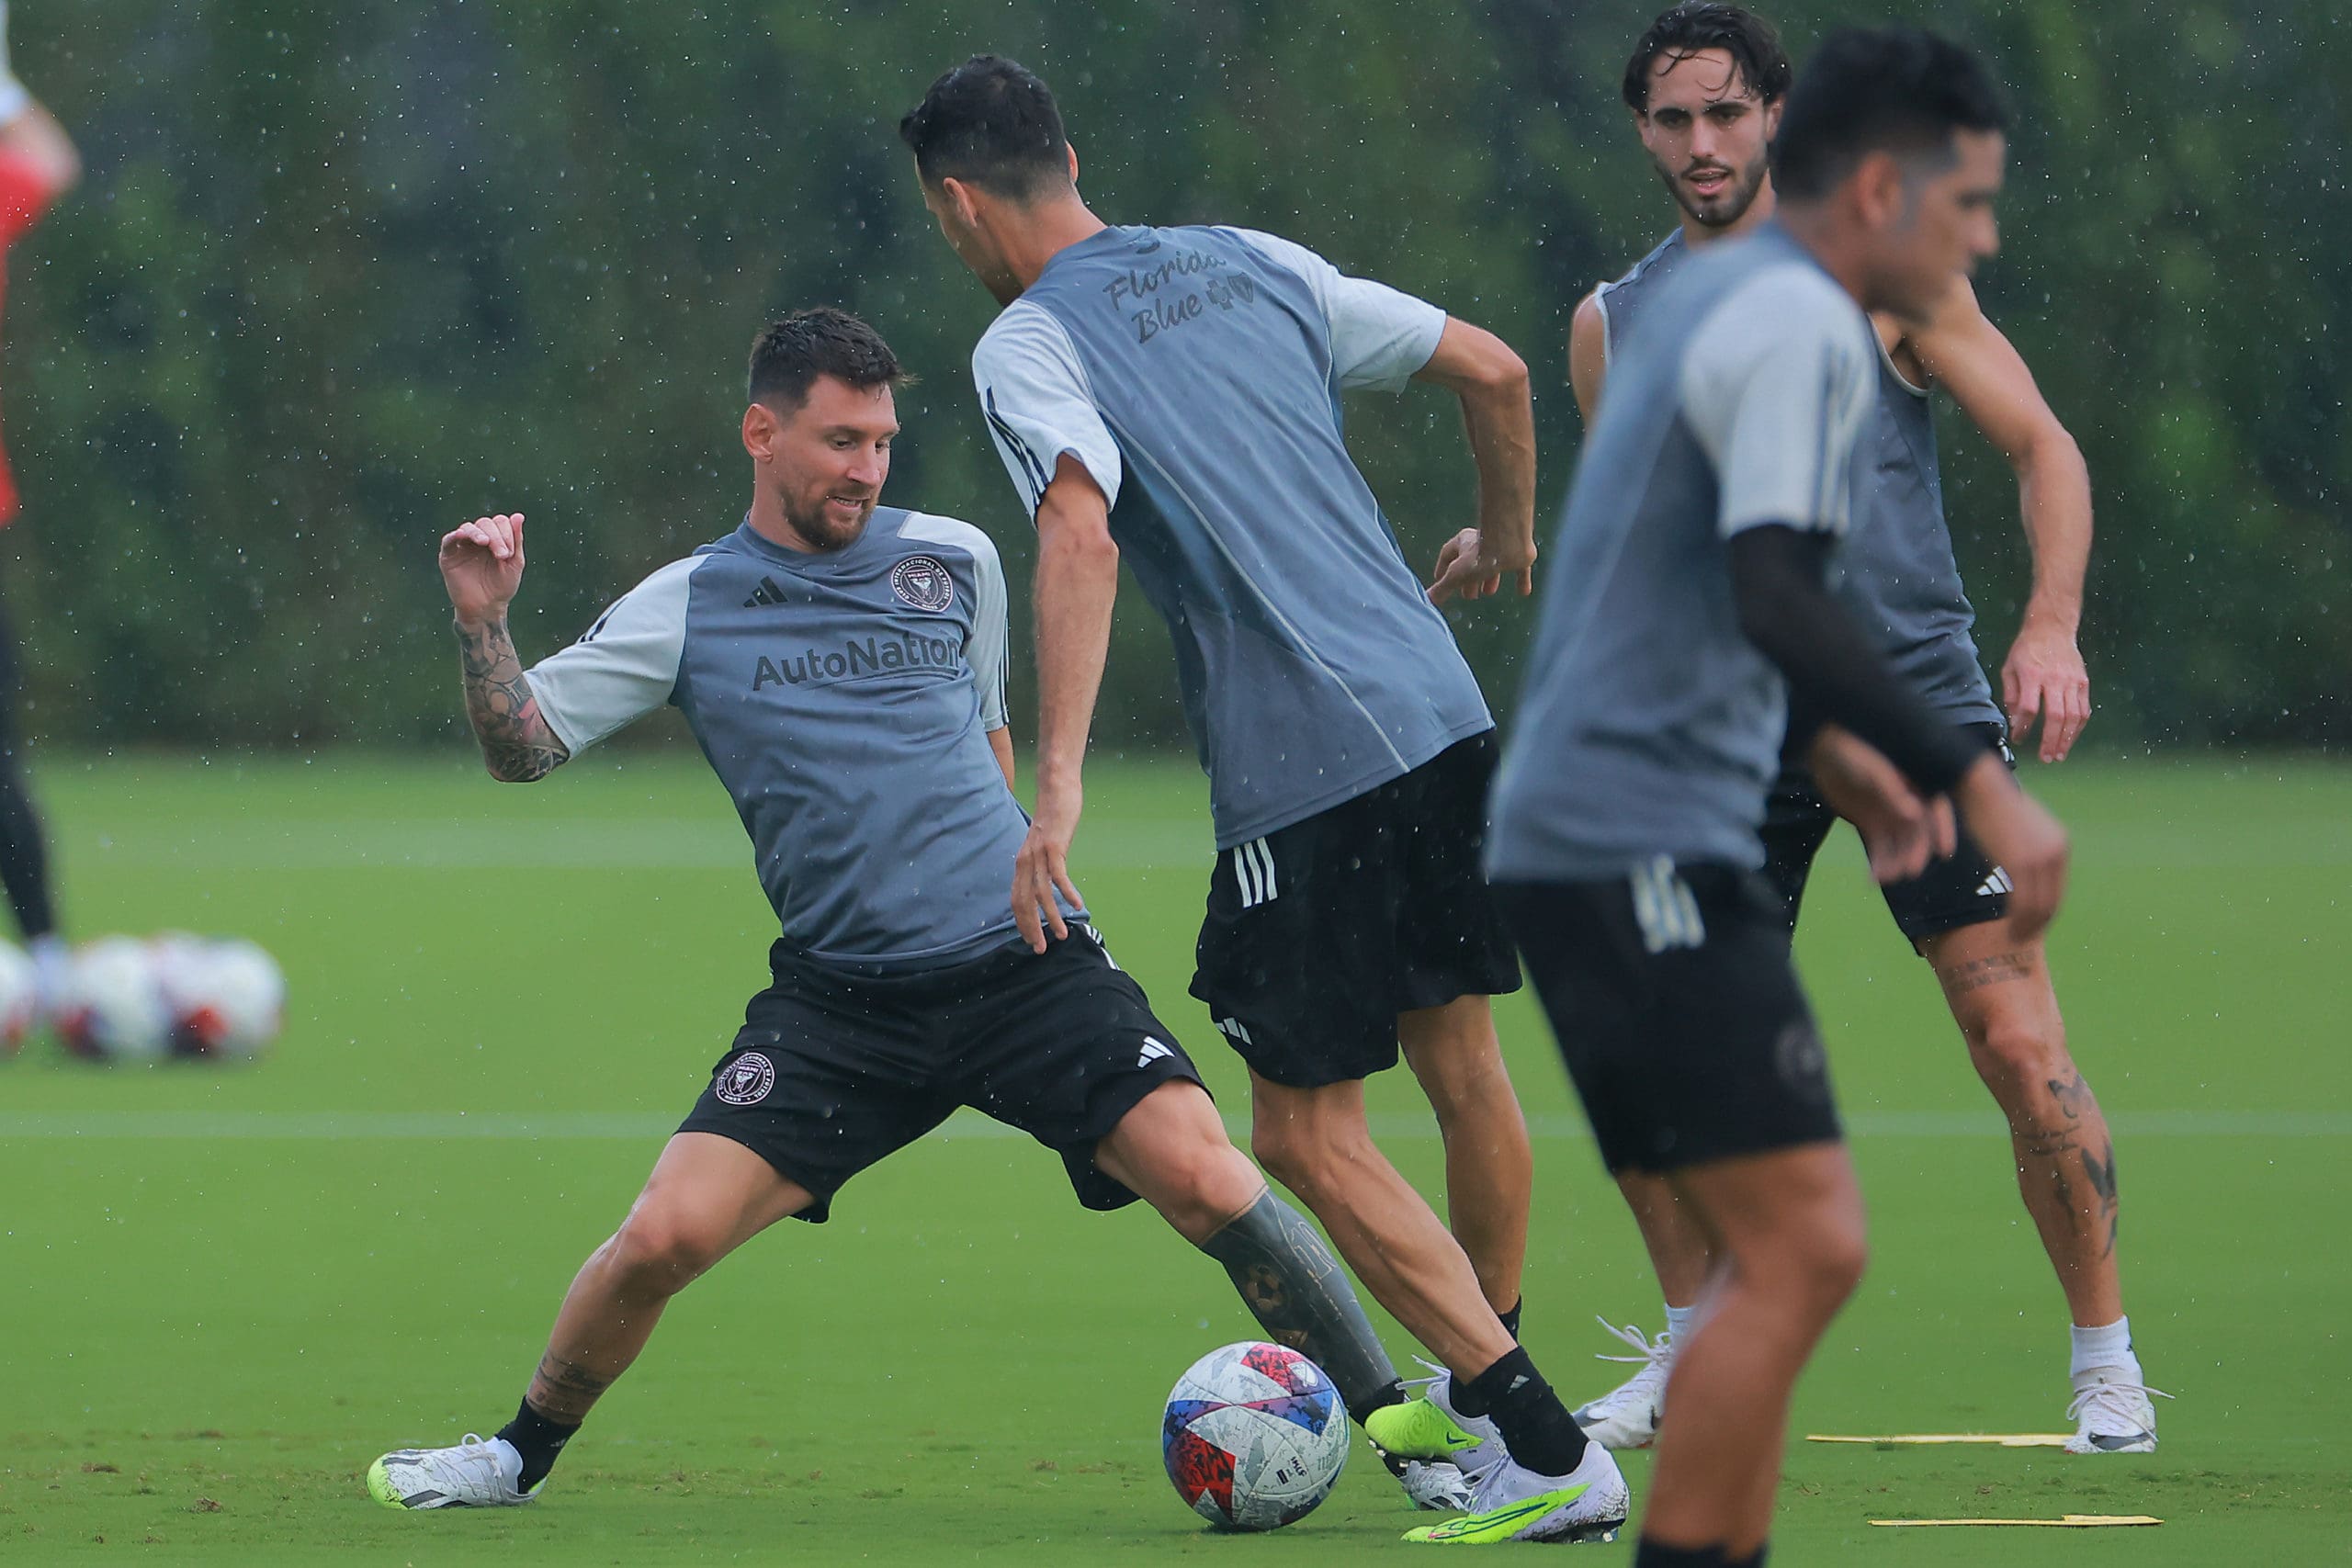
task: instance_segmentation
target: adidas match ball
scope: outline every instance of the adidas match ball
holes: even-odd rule
[[[1350,1445],[1348,1417],[1342,1401],[1321,1369],[1298,1352],[1269,1343],[1243,1342],[1218,1348],[1193,1364],[1171,1390],[1163,1419],[1163,1458],[1168,1474],[1186,1505],[1218,1527],[1238,1530],[1265,1530],[1289,1524],[1309,1513],[1329,1495],[1341,1472]]]
[[[61,1038],[74,1054],[96,1058],[149,1059],[164,1055],[171,1045],[172,1020],[160,988],[148,944],[131,937],[107,937],[90,943],[74,953],[58,1003],[55,1025]]]
[[[282,1026],[286,989],[281,970],[266,952],[249,941],[208,942],[174,935],[155,943],[155,964],[174,1037],[182,1050],[206,1055],[242,1056],[254,1055],[273,1042]]]
[[[17,1054],[36,1020],[38,1010],[36,971],[32,961],[22,950],[0,942],[0,1060]]]

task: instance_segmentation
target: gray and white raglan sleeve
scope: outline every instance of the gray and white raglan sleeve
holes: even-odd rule
[[[1065,452],[1076,457],[1111,503],[1116,502],[1124,471],[1118,447],[1091,394],[1087,377],[1065,328],[1041,306],[1017,301],[997,317],[974,351],[973,370],[976,388],[992,440],[1033,520]]]
[[[1445,311],[1426,300],[1374,280],[1345,275],[1317,253],[1289,240],[1260,231],[1238,230],[1239,235],[1271,260],[1303,277],[1309,285],[1329,325],[1335,367],[1343,389],[1401,392],[1435,353],[1447,319]]]
[[[1833,281],[1812,268],[1792,265],[1764,272],[1723,297],[1691,335],[1679,369],[1679,391],[1683,413],[1719,476],[1718,531],[1726,538],[1750,527],[1771,524],[1842,535],[1849,523],[1852,460],[1876,395],[1875,345],[1868,318]]]
[[[670,700],[675,687],[683,656],[690,581],[693,572],[710,557],[697,555],[661,568],[609,606],[576,642],[534,665],[526,675],[543,716],[573,756]]]
[[[960,520],[928,514],[914,514],[902,526],[902,536],[957,549],[970,559],[976,586],[970,629],[965,648],[966,660],[973,674],[983,731],[1005,729],[1009,723],[1005,678],[1009,646],[1009,615],[1006,579],[994,543],[981,529]]]

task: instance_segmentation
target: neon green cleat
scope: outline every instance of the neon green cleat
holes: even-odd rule
[[[1611,1454],[1598,1444],[1589,1444],[1576,1470],[1566,1476],[1543,1476],[1510,1461],[1492,1468],[1478,1484],[1476,1505],[1480,1511],[1406,1533],[1404,1540],[1416,1543],[1478,1545],[1514,1541],[1552,1542],[1605,1541],[1613,1540],[1630,1512],[1630,1493]]]
[[[1362,1421],[1365,1436],[1385,1454],[1403,1460],[1443,1461],[1479,1446],[1487,1439],[1464,1428],[1427,1398],[1416,1398],[1374,1410]]]

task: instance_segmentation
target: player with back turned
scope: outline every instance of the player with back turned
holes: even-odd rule
[[[1920,314],[1996,243],[1993,207],[2005,162],[2004,115],[1977,63],[1953,45],[1910,28],[1832,36],[1791,93],[1776,152],[1781,204],[1777,222],[1693,259],[1663,286],[1644,326],[1622,346],[1566,504],[1516,731],[1498,780],[1488,867],[1610,1170],[1663,1177],[1723,1260],[1670,1382],[1635,1568],[1727,1568],[1764,1562],[1791,1392],[1814,1346],[1860,1276],[1865,1241],[1861,1201],[1829,1089],[1825,1053],[1794,971],[1758,829],[1784,742],[1809,752],[1820,787],[1861,829],[1882,881],[1913,874],[1954,841],[1950,803],[2013,879],[2009,919],[2025,938],[2047,925],[2064,889],[2066,840],[1985,741],[1942,721],[1897,675],[1826,583],[1831,558],[1849,522],[1854,454],[1874,409],[1877,344],[1865,309]]]
[[[1876,403],[1858,457],[1852,536],[1841,557],[1847,601],[1905,681],[1947,721],[2002,748],[2041,718],[2044,761],[2063,759],[2087,718],[2088,683],[2075,639],[2091,535],[2091,491],[2083,458],[2012,345],[1984,317],[1965,278],[1954,278],[1947,294],[1918,318],[1877,315]],[[1980,1076],[2007,1117],[2018,1186],[2070,1309],[2075,1451],[2148,1451],[2155,1447],[2154,1410],[2124,1315],[2116,1249],[2119,1199],[2113,1147],[2102,1111],[2070,1054],[2041,941],[2011,930],[2002,869],[1966,841],[1959,853],[1883,891],[1898,928],[1934,969]],[[1792,73],[1776,35],[1758,17],[1713,0],[1690,0],[1660,15],[1634,47],[1622,90],[1645,149],[1681,211],[1681,225],[1623,277],[1596,290],[1577,310],[1569,354],[1577,399],[1589,423],[1616,355],[1652,319],[1666,282],[1713,245],[1754,232],[1775,206],[1767,154]],[[2033,591],[2003,671],[2007,722],[1981,667],[1943,507],[1928,391],[1940,385],[2013,465],[2033,562]],[[1668,1329],[1653,1342],[1624,1329],[1643,1364],[1623,1384],[1577,1411],[1589,1434],[1614,1449],[1648,1444],[1677,1341],[1688,1330],[1712,1262],[1709,1244],[1657,1176],[1629,1171],[1621,1179],[1666,1295]],[[1776,780],[1762,828],[1767,872],[1793,930],[1811,867],[1836,817],[1800,764]]]
[[[1520,981],[1479,863],[1494,745],[1492,717],[1434,600],[1532,585],[1533,433],[1524,364],[1492,334],[1272,235],[1240,228],[1108,226],[1083,201],[1059,111],[1046,84],[1010,60],[980,55],[942,74],[901,124],[924,197],[946,241],[1003,309],[974,351],[980,409],[1039,535],[1034,593],[1040,687],[1037,812],[1018,863],[1012,902],[1033,944],[1073,890],[1066,863],[1080,814],[1082,768],[1123,558],[1171,631],[1182,698],[1209,783],[1216,846],[1193,987],[1250,1069],[1254,1153],[1322,1222],[1365,1288],[1446,1366],[1437,1400],[1408,1400],[1398,1386],[1363,1427],[1422,1502],[1517,1509],[1509,1536],[1548,1540],[1607,1535],[1626,1512],[1623,1477],[1583,1435],[1515,1337],[1532,1176],[1525,1125],[1502,1062],[1487,998]],[[1478,473],[1478,526],[1455,535],[1424,592],[1343,441],[1340,395],[1352,387],[1399,390],[1416,379],[1456,393]],[[1400,1049],[1435,1111],[1444,1141],[1451,1233],[1370,1138],[1363,1080],[1396,1065]]]
[[[754,1235],[786,1217],[823,1223],[842,1185],[970,1104],[1057,1152],[1082,1204],[1111,1210],[1141,1197],[1228,1273],[1268,1335],[1311,1356],[1350,1401],[1368,1401],[1396,1376],[1329,1249],[1231,1144],[1193,1066],[1073,900],[1057,910],[1068,932],[1037,953],[1021,941],[1001,894],[1028,822],[1014,795],[1004,696],[1006,591],[994,548],[968,524],[879,504],[894,435],[898,361],[868,325],[839,310],[815,310],[772,323],[754,343],[741,440],[753,467],[752,502],[740,527],[631,589],[573,646],[524,670],[506,624],[525,564],[521,515],[483,516],[443,537],[439,563],[457,616],[468,713],[493,777],[531,783],[644,714],[675,704],[737,806],[783,931],[771,954],[772,976],[618,1230],[578,1271],[516,1416],[491,1438],[382,1455],[367,1475],[369,1493],[388,1506],[434,1509],[529,1503],[595,1401],[637,1359],[673,1296]]]

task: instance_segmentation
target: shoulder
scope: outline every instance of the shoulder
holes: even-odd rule
[[[1235,227],[1218,231],[1263,255],[1267,259],[1308,277],[1337,271],[1334,265],[1319,254],[1297,243],[1264,231]]]
[[[986,569],[996,570],[1000,564],[998,553],[992,540],[982,529],[961,519],[910,511],[899,529],[899,538],[928,547],[951,549],[964,554]]]
[[[1715,296],[1697,319],[1683,357],[1686,372],[1717,373],[1773,360],[1793,363],[1822,356],[1834,363],[1866,367],[1876,356],[1875,333],[1852,298],[1817,266],[1792,260],[1768,264],[1714,286],[1694,275],[1693,286]]]
[[[1602,331],[1605,325],[1606,309],[1603,297],[1612,285],[1603,283],[1584,296],[1576,307],[1571,319],[1571,341],[1588,338],[1593,333]]]
[[[1023,297],[1003,310],[982,335],[972,354],[973,375],[984,383],[1057,372],[1078,373],[1080,368],[1074,345],[1066,326],[1050,311],[1031,298]]]

